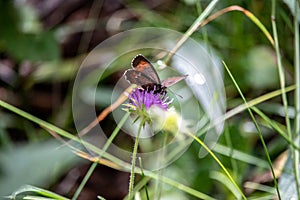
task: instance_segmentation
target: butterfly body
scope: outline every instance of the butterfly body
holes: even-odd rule
[[[184,79],[187,76],[173,77],[168,78],[165,80],[161,81],[157,73],[152,65],[143,55],[139,54],[138,55],[134,57],[131,63],[133,69],[129,69],[125,71],[124,76],[127,81],[132,84],[136,84],[144,90],[149,91],[147,92],[153,91],[154,94],[159,94],[157,93],[164,95],[166,92],[167,87],[168,87]]]
[[[166,92],[167,87],[164,86],[160,84],[150,83],[148,84],[142,85],[141,87],[148,92],[153,91],[154,94],[158,94],[157,93],[161,94],[165,94]]]

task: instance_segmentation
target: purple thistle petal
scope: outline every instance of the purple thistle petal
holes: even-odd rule
[[[132,105],[136,107],[136,109],[142,109],[143,105],[148,110],[150,107],[154,105],[166,110],[168,109],[168,106],[172,101],[169,100],[168,97],[165,96],[165,94],[162,95],[158,93],[157,94],[153,94],[155,93],[155,89],[150,91],[144,90],[137,88],[132,91],[132,92],[129,96],[130,101],[128,102]]]

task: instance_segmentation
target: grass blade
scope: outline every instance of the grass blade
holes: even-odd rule
[[[282,98],[284,109],[286,114],[285,118],[287,129],[287,133],[290,140],[293,140],[292,132],[290,122],[288,115],[288,103],[286,93],[284,92],[285,84],[285,76],[283,67],[281,59],[279,44],[277,31],[276,18],[276,0],[272,0],[272,6],[271,21],[273,33],[273,39],[274,37],[276,56],[278,65],[278,69],[280,84],[282,91]],[[290,147],[291,151],[290,151],[293,162],[293,169],[295,177],[295,181],[297,190],[298,197],[300,197],[300,190],[299,177],[298,162],[299,164],[298,158],[296,158],[295,152],[293,147],[291,144]]]
[[[258,132],[258,134],[259,136],[264,149],[264,151],[268,161],[272,174],[274,182],[275,187],[277,192],[278,198],[281,199],[280,194],[278,187],[278,184],[276,178],[275,173],[273,169],[271,160],[270,156],[268,152],[268,150],[263,138],[261,131],[255,118],[250,108],[251,107],[247,108],[248,111],[252,120],[253,121]],[[233,82],[241,97],[246,105],[247,105],[247,102],[242,92],[234,78],[229,69],[225,63],[224,61],[223,63],[224,65],[226,70]]]

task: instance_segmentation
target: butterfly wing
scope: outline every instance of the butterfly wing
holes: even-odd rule
[[[161,83],[157,73],[152,65],[143,55],[140,54],[136,56],[133,59],[131,64],[133,69],[126,70],[124,74],[125,79],[132,84],[135,84],[144,88],[145,89],[153,90],[157,90],[157,92],[164,91],[167,87],[171,86],[187,77],[187,75],[185,76],[171,77],[166,79]]]
[[[168,78],[162,81],[162,86],[167,87],[169,87],[186,78],[187,76],[186,74],[185,76],[171,77]]]
[[[143,73],[139,71],[132,69],[130,69],[125,71],[124,76],[127,81],[132,84],[137,84],[135,85],[141,86],[146,85],[153,84],[153,80],[149,77],[147,76]]]
[[[133,69],[139,72],[141,72],[142,76],[147,77],[149,78],[146,78],[148,82],[146,82],[143,84],[142,85],[150,83],[159,84],[161,84],[161,82],[157,73],[152,65],[143,55],[139,54],[140,55],[135,56],[132,61],[131,64]]]

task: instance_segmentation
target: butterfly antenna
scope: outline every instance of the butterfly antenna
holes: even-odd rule
[[[183,98],[184,97],[170,90],[168,92],[172,93],[172,94],[177,96],[181,98],[182,100]]]

